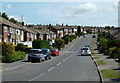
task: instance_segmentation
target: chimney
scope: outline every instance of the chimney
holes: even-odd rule
[[[22,26],[24,26],[24,22],[22,22]]]
[[[62,25],[63,26],[64,26],[63,22]]]

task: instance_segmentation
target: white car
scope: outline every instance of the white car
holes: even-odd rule
[[[89,47],[83,47],[81,50],[80,54],[83,55],[91,55],[91,52]]]

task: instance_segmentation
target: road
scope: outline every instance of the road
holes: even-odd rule
[[[7,69],[4,71],[2,71],[2,80],[5,81],[100,81],[100,78],[96,67],[93,61],[90,56],[79,56],[80,51],[80,47],[81,48],[87,44],[91,45],[90,44],[92,40],[91,35],[87,35],[86,38],[81,37],[74,40],[67,46],[62,50],[60,56],[54,57],[51,58],[53,59],[40,63],[32,63],[24,61],[21,62],[21,61],[13,63],[11,63],[10,65],[6,65],[2,67]]]

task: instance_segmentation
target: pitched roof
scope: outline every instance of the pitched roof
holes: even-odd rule
[[[13,27],[19,29],[23,29],[21,27],[16,24],[13,23],[8,20],[4,19],[6,18],[0,17],[0,22],[3,24]]]
[[[48,34],[49,36],[50,32],[45,29],[40,29],[42,30],[39,29],[35,29],[38,33],[43,34]]]

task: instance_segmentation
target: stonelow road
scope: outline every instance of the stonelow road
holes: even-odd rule
[[[47,61],[45,61],[41,63],[37,62],[38,63],[33,63],[22,61],[23,62],[19,61],[14,63],[8,64],[3,66],[3,68],[7,68],[1,72],[2,74],[2,81],[100,81],[100,78],[96,67],[93,61],[90,56],[79,56],[80,50],[81,48],[87,44],[90,44],[92,40],[91,35],[87,35],[85,38],[81,37],[74,40],[67,46],[62,50],[60,56],[56,57],[52,57],[52,59]]]

